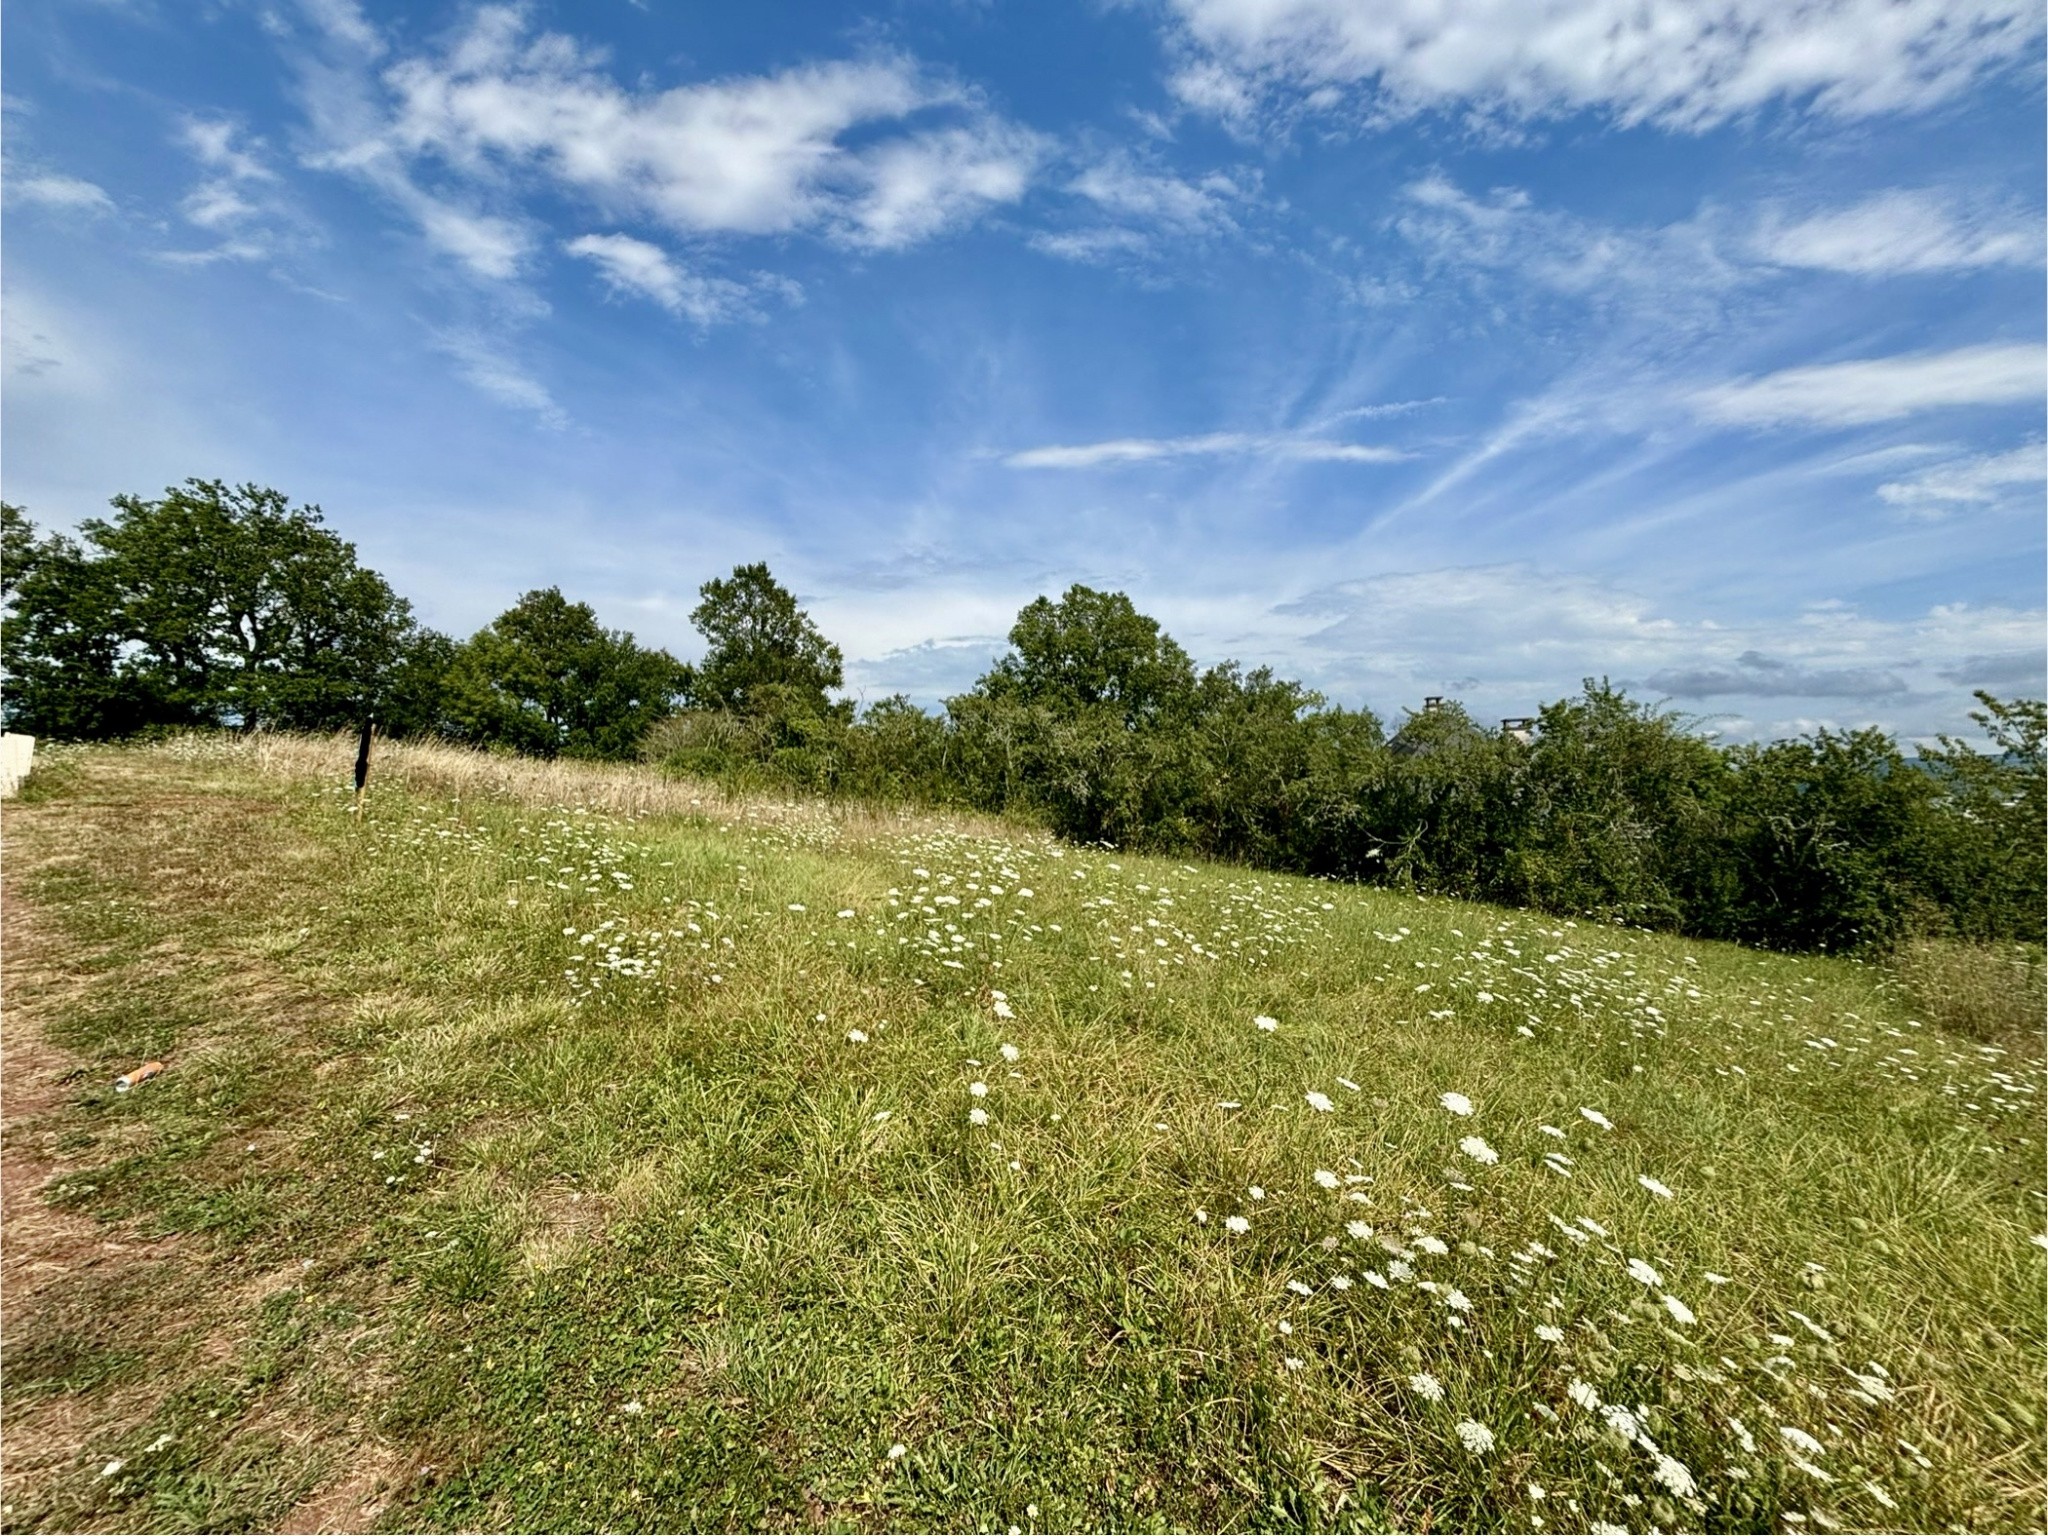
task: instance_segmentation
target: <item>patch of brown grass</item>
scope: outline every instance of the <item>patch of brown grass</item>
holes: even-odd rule
[[[1905,941],[1889,959],[1908,1000],[1919,1010],[1924,1020],[1952,1033],[1985,1043],[2042,1054],[2048,1021],[2048,966],[2039,947],[2015,944],[1999,945],[1967,944],[1945,939],[1925,938]]]
[[[504,800],[539,807],[584,807],[627,817],[659,815],[696,816],[718,823],[790,828],[857,842],[876,835],[943,830],[978,835],[1016,835],[1017,829],[994,818],[951,810],[938,812],[866,803],[730,793],[709,782],[667,777],[651,765],[538,759],[476,750],[442,742],[380,739],[375,743],[368,792],[391,782],[425,795]],[[329,782],[341,790],[351,783],[357,743],[354,735],[265,734],[257,737],[197,736],[143,751],[224,753],[242,758],[266,774],[298,782]]]

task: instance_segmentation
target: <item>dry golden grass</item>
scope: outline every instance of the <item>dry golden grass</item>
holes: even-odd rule
[[[1983,1042],[2042,1054],[2048,1019],[2048,969],[2039,950],[2023,945],[1973,945],[1932,938],[1907,941],[1890,959],[1907,996],[1929,1021],[1948,1031]]]
[[[368,793],[393,783],[417,794],[489,799],[542,807],[582,807],[633,818],[660,815],[699,816],[716,822],[805,827],[857,841],[874,835],[947,829],[972,835],[1014,834],[1016,829],[992,818],[954,810],[935,812],[906,807],[728,792],[710,781],[670,778],[651,765],[539,759],[487,752],[436,741],[378,740],[374,747]],[[352,733],[329,736],[268,734],[242,739],[220,736],[184,738],[163,750],[216,752],[241,756],[266,775],[302,782],[350,782],[357,745]]]

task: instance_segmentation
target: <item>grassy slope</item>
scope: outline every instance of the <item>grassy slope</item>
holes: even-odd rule
[[[6,1525],[189,1529],[380,1517],[395,1527],[1482,1528],[2033,1528],[2043,1519],[2042,1066],[1914,1024],[1879,972],[1352,888],[1058,847],[1024,832],[726,803],[623,779],[394,756],[361,824],[347,814],[345,749],[186,747],[60,754],[6,813],[8,1007],[81,1063],[59,1099],[10,1135],[11,1154],[51,1160],[50,1220],[124,1244],[51,1283],[8,1272]],[[171,1072],[118,1098],[106,1079],[150,1055]],[[1491,1450],[1466,1449],[1461,1419],[1491,1430]],[[572,794],[633,812],[549,808]]]

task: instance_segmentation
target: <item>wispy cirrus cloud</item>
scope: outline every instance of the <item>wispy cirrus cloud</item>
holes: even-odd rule
[[[513,408],[530,413],[546,427],[557,430],[567,426],[568,418],[544,383],[514,358],[499,339],[477,329],[460,328],[438,332],[432,339],[434,347],[452,360],[462,378],[481,392]]]
[[[1415,456],[1409,451],[1385,446],[1343,443],[1325,439],[1281,434],[1217,433],[1173,438],[1123,438],[1076,445],[1051,445],[1014,452],[1000,459],[1005,466],[1018,469],[1082,470],[1198,457],[1247,456],[1302,462],[1377,464],[1399,462]]]
[[[29,204],[50,209],[82,213],[106,213],[114,211],[113,201],[103,188],[91,181],[76,177],[52,173],[19,175],[9,173],[6,182],[7,201]]]
[[[1951,272],[1994,266],[2030,266],[2042,263],[2043,241],[2039,219],[1964,210],[1947,196],[1913,189],[1891,189],[1845,207],[1812,211],[1796,218],[1772,209],[1752,238],[1751,248],[1757,258],[1776,265],[1872,276]]]
[[[748,286],[726,279],[709,277],[687,270],[659,246],[626,235],[616,234],[588,234],[564,243],[564,251],[594,263],[613,292],[634,295],[651,300],[669,312],[704,326],[745,314],[750,307]]]
[[[1965,457],[1938,464],[1906,479],[1881,483],[1876,490],[1879,498],[1910,516],[1941,519],[1965,508],[1991,506],[2014,499],[2023,487],[2040,487],[2048,476],[2048,460],[2042,443],[2035,442],[2003,453]],[[2038,508],[2041,499],[2037,490],[2031,499]]]
[[[1990,344],[1933,352],[1796,367],[1703,389],[1692,397],[1692,406],[1700,416],[1719,423],[1756,427],[1788,426],[1847,427],[1897,419],[1920,411],[1948,407],[2002,405],[2043,398],[2045,354],[2038,344]]]
[[[1309,112],[1347,111],[1384,123],[1431,111],[1450,111],[1514,122],[1596,110],[1620,122],[1697,132],[1781,101],[1843,119],[1922,109],[1950,99],[1993,72],[2037,63],[2043,17],[2031,0],[1731,0],[1711,8],[1683,0],[1170,0],[1170,39],[1182,60],[1169,85],[1185,104],[1228,120],[1246,121],[1275,96]]]

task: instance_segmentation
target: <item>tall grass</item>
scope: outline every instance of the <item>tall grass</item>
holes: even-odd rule
[[[349,805],[346,743],[271,742],[72,754],[62,790],[7,811],[11,966],[75,964],[81,977],[9,988],[85,1068],[49,1132],[75,1149],[49,1198],[119,1234],[171,1234],[150,1287],[106,1291],[92,1316],[10,1296],[10,1436],[62,1420],[76,1445],[9,1494],[12,1524],[101,1529],[283,1523],[372,1455],[390,1470],[380,1520],[428,1528],[2011,1529],[2042,1520],[2042,1065],[1917,1011],[1882,970],[1312,881],[1072,847],[1001,825],[729,799],[644,774],[391,749],[361,817]],[[172,1065],[150,1090],[117,1097],[94,1085],[147,1053]],[[16,902],[53,932],[17,942]]]

